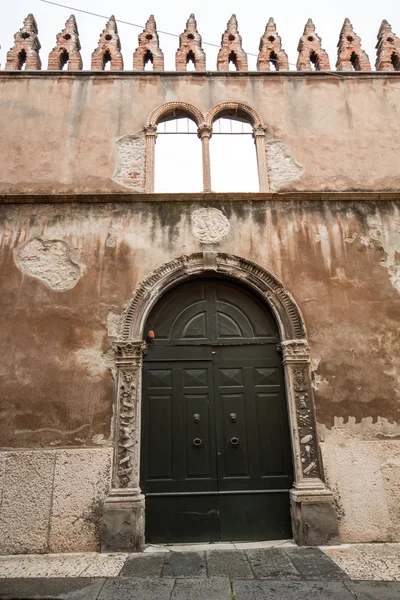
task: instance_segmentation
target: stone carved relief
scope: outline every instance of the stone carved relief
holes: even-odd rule
[[[246,259],[229,254],[218,253],[215,259],[215,271],[237,279],[243,280],[263,297],[270,297],[270,302],[281,325],[283,338],[292,340],[298,338],[303,340],[305,333],[304,323],[296,304],[291,296],[278,279],[258,265]],[[181,256],[161,266],[144,279],[137,288],[133,297],[124,311],[121,330],[122,340],[139,339],[145,319],[152,306],[148,298],[156,298],[161,291],[186,279],[192,275],[204,273],[204,253],[196,253],[188,256]]]
[[[307,367],[292,367],[294,386],[296,409],[300,442],[300,452],[302,467],[302,472],[305,477],[319,477],[318,460],[316,445],[315,431],[310,404],[310,398],[307,379]]]
[[[116,361],[119,372],[118,379],[118,412],[117,416],[118,422],[118,450],[116,470],[117,487],[121,488],[136,487],[138,483],[138,475],[137,471],[138,455],[137,448],[139,440],[138,425],[137,420],[139,379],[142,363],[142,359],[146,346],[142,341],[137,343],[117,344],[115,348]]]
[[[300,457],[303,478],[322,478],[317,443],[317,438],[313,406],[311,382],[309,370],[309,350],[307,341],[304,339],[284,341],[282,347],[284,362],[288,365],[290,378],[292,383],[298,432]]]
[[[205,244],[212,244],[219,243],[228,236],[230,229],[230,225],[228,220],[224,214],[219,210],[215,208],[202,208],[195,210],[192,214],[192,233],[196,239]]]

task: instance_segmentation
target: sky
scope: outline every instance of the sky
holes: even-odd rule
[[[198,31],[202,35],[208,70],[216,70],[216,59],[223,32],[232,13],[236,13],[244,50],[248,53],[249,70],[255,70],[259,41],[269,17],[273,16],[284,47],[289,56],[290,69],[296,70],[297,45],[308,17],[313,19],[318,34],[322,39],[322,45],[329,54],[332,69],[336,63],[337,42],[344,19],[349,17],[374,68],[376,38],[382,19],[389,20],[394,32],[400,35],[400,0],[387,0],[383,3],[370,0],[301,1],[289,0],[271,3],[254,0],[223,2],[204,0],[200,3],[190,3],[178,0],[167,1],[155,0],[151,3],[122,0],[54,0],[75,9],[59,7],[37,0],[0,0],[3,15],[0,24],[0,65],[4,68],[7,50],[13,45],[13,35],[22,26],[23,20],[29,12],[34,13],[38,26],[43,68],[47,68],[48,55],[55,44],[56,34],[64,28],[65,22],[71,13],[75,14],[79,29],[84,69],[90,69],[90,55],[97,46],[99,36],[111,14],[118,19],[140,25],[140,28],[118,22],[125,68],[131,69],[133,52],[137,46],[137,38],[150,14],[155,15],[160,38],[160,45],[165,55],[165,70],[175,70],[175,53],[178,46],[178,37],[159,33],[163,31],[178,35],[183,32],[188,16],[192,11],[196,15]],[[253,177],[252,183],[244,182],[242,187],[236,183],[235,191],[253,191],[256,184]],[[101,18],[80,13],[77,9],[93,12],[105,17]],[[188,146],[195,144],[193,136],[185,136]],[[155,150],[160,154],[166,141],[162,141]],[[217,184],[215,179],[214,191],[224,191]],[[197,174],[195,186],[196,191],[201,177]],[[217,47],[209,46],[204,42],[214,43]],[[217,145],[220,141],[215,141],[214,152]],[[194,187],[185,191],[195,191]],[[168,189],[158,191],[173,191]]]

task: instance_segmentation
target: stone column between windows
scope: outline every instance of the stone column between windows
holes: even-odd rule
[[[301,545],[320,545],[336,543],[340,543],[333,494],[325,485],[322,461],[317,436],[316,420],[311,382],[309,349],[306,339],[282,341],[283,360],[288,401],[289,418],[292,441],[294,474],[294,484],[290,492],[292,524],[295,541]]]
[[[201,139],[202,145],[202,158],[203,180],[203,192],[207,193],[211,192],[211,179],[210,158],[210,154],[209,143],[212,133],[212,127],[202,124],[198,129],[198,135]]]
[[[267,168],[266,151],[265,137],[266,131],[266,127],[261,125],[257,125],[253,127],[253,137],[255,141],[257,161],[258,168],[259,188],[259,192],[268,192],[269,190],[268,172]]]
[[[145,189],[146,193],[154,193],[155,167],[155,146],[157,135],[157,126],[153,125],[147,125],[145,128],[146,150],[145,163]]]
[[[142,364],[146,345],[143,341],[115,343],[114,349],[116,357],[117,377],[117,402],[115,420],[115,444],[112,477],[112,485],[104,504],[101,539],[101,551],[142,551],[145,543],[145,519],[144,515],[145,499],[140,488],[140,410],[141,406],[140,397]]]

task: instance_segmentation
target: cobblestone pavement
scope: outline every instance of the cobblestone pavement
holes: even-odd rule
[[[263,544],[222,544],[187,547],[151,547],[143,554],[102,554],[90,553],[43,555],[0,556],[0,600],[53,600],[57,599],[78,600],[295,600],[400,600],[400,544],[364,544],[326,548],[299,548],[288,541],[274,546]]]

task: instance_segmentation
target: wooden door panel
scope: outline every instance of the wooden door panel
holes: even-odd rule
[[[161,542],[269,539],[291,536],[289,510],[289,490],[292,484],[291,452],[281,355],[277,351],[278,329],[273,316],[258,297],[237,285],[223,280],[206,278],[190,281],[166,294],[149,316],[144,330],[154,330],[155,337],[144,360],[143,387],[141,485],[146,497],[146,536],[148,541]]]

